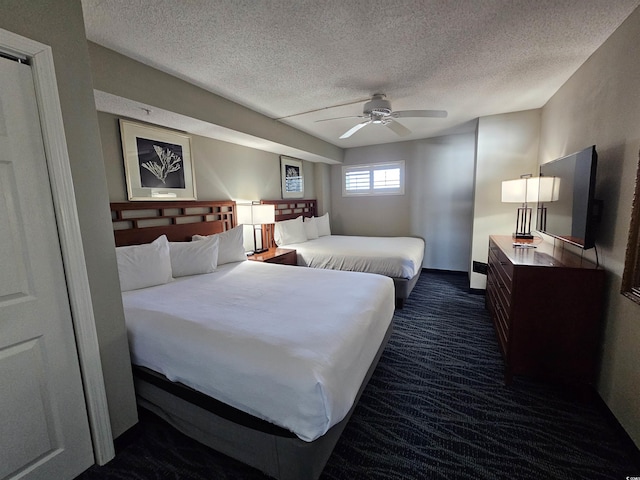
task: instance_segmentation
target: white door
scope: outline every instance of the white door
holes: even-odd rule
[[[90,434],[63,266],[41,133],[31,67],[0,57],[0,479],[72,479],[94,463]]]

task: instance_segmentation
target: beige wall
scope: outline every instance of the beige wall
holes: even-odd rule
[[[640,306],[619,294],[629,225],[640,141],[640,58],[635,54],[640,38],[640,10],[636,10],[551,99],[543,109],[539,161],[543,163],[594,144],[598,153],[598,166],[596,196],[604,201],[603,219],[596,236],[599,260],[608,273],[604,341],[599,386],[602,397],[636,443],[640,444]],[[594,261],[596,250],[586,251],[586,256]]]
[[[48,0],[3,0],[0,19],[1,28],[46,44],[52,47],[65,131],[66,135],[91,294],[93,304],[113,435],[117,436],[133,425],[137,419],[127,340],[117,271],[104,168],[94,101],[88,53],[80,0],[55,3],[55,9]]]
[[[410,231],[409,198],[406,185],[404,195],[373,196],[359,197],[342,197],[342,165],[331,165],[331,202],[330,219],[331,229],[334,234],[385,236],[408,235]],[[414,147],[411,141],[398,143],[348,149],[345,152],[344,165],[353,165],[405,160],[405,177],[410,177],[412,173],[411,165],[407,160],[413,158]]]
[[[195,135],[191,135],[191,143],[196,183],[197,196],[199,200],[222,200],[231,199],[243,203],[264,199],[281,199],[280,164],[280,155]],[[119,126],[119,117],[108,113],[98,112],[98,117],[110,202],[128,201]],[[316,184],[321,189],[327,188],[323,183],[326,179],[322,169],[318,169],[318,164],[303,160],[303,169],[305,181],[305,198],[316,198]],[[245,246],[247,251],[253,249],[253,236],[250,227],[245,227]],[[315,181],[320,176],[320,182]],[[318,177],[315,171],[320,172]]]
[[[120,97],[223,127],[306,153],[323,161],[338,163],[342,161],[343,149],[223,98],[178,78],[155,69],[92,42],[88,42],[94,85],[95,89]]]
[[[428,139],[349,149],[345,153],[345,165],[365,164],[405,160],[405,195],[342,197],[342,166],[331,165],[331,203],[330,216],[332,232],[337,234],[387,236],[419,236],[426,240],[423,267],[446,270],[468,271],[473,207],[473,179],[475,134],[469,133]]]
[[[323,215],[331,210],[331,190],[330,186],[331,178],[331,167],[327,164],[318,162],[314,164],[314,184],[317,201],[318,216]]]
[[[253,200],[281,198],[280,167],[280,156],[275,154],[191,134],[191,143],[198,200]],[[127,195],[119,126],[119,117],[108,113],[98,112],[99,125],[110,201],[127,201]],[[305,180],[305,197],[315,199],[315,163],[303,161],[303,169]]]
[[[486,263],[488,256],[488,243],[489,235],[496,234],[510,235],[514,232],[518,205],[501,203],[501,181],[519,178],[523,174],[538,174],[538,148],[541,114],[540,110],[525,111],[479,118],[477,134],[473,229],[473,238],[471,254],[471,260]],[[486,276],[473,272],[469,265],[471,289],[484,289],[486,285]]]
[[[415,141],[415,155],[411,162],[411,176],[406,177],[408,181],[411,223],[411,234],[424,238],[426,243],[423,267],[432,269],[458,271],[467,271],[469,263],[473,209],[473,172],[475,160],[475,134],[471,132],[466,134],[451,135],[424,140]]]
[[[280,169],[280,157],[275,154],[191,134],[191,142],[198,200],[245,200],[276,199],[281,198]],[[119,127],[119,117],[108,113],[98,112],[99,125],[110,201],[127,201],[127,194]],[[303,161],[303,168],[305,180],[305,197],[315,199],[315,163]]]

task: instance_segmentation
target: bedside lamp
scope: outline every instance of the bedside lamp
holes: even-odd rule
[[[239,204],[236,206],[237,218],[237,224],[252,225],[254,241],[254,254],[261,253],[269,249],[265,248],[257,249],[256,229],[261,230],[261,225],[275,223],[275,206],[265,204],[254,203],[250,204]]]
[[[537,210],[536,229],[539,231],[546,231],[547,209],[543,204],[559,200],[560,177],[538,177],[529,179],[530,183],[534,190],[538,192],[537,198],[538,206]]]
[[[528,202],[533,202],[537,201],[537,192],[530,183],[531,175],[527,174],[516,180],[508,180],[502,182],[502,203],[520,203],[521,205],[517,211],[516,230],[512,236],[517,239],[532,239],[531,228],[531,209],[528,205]]]
[[[543,204],[559,200],[559,195],[560,179],[557,177],[532,177],[529,173],[516,180],[502,181],[502,203],[519,203],[522,205],[518,209],[516,225],[516,232],[512,235],[517,239],[532,239],[531,228],[531,208],[527,205],[530,203],[538,203],[537,212],[536,229],[544,231],[546,228],[546,208]]]

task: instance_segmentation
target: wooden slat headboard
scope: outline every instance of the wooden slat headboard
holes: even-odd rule
[[[234,201],[227,201],[139,202],[125,202],[111,203],[111,212],[116,246],[131,245],[149,243],[164,233],[170,241],[189,241],[194,234],[209,235],[232,229],[236,224],[236,205]]]
[[[270,204],[275,206],[275,222],[298,218],[301,215],[305,217],[310,217],[317,216],[317,199],[285,199],[283,200],[261,200],[261,204]],[[276,245],[273,238],[274,230],[274,225],[262,225],[262,244],[266,246],[275,247]]]

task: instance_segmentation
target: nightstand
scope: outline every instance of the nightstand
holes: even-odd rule
[[[290,265],[297,266],[297,254],[295,249],[277,248],[270,248],[269,250],[262,253],[247,256],[248,260],[270,263]]]

